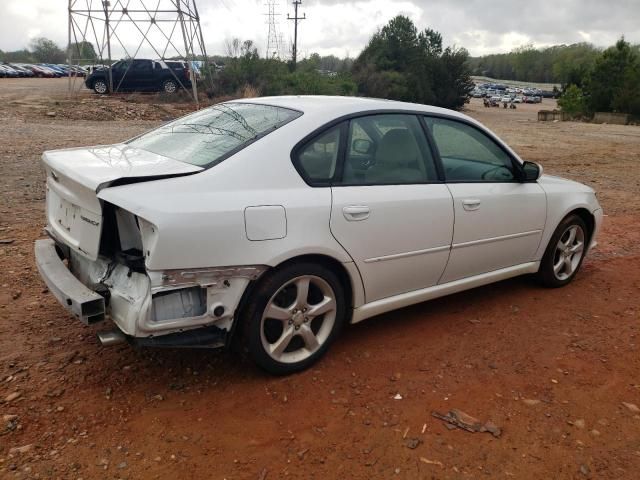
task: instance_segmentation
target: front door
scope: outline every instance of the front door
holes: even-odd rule
[[[469,124],[450,119],[427,117],[426,121],[441,160],[447,185],[453,197],[455,216],[455,224],[450,258],[440,284],[532,261],[539,246],[546,219],[546,194],[536,182],[524,183],[520,181],[516,161],[507,151],[482,130]]]

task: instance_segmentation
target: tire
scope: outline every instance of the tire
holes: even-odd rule
[[[99,79],[98,79],[94,81],[93,86],[93,90],[94,90],[96,94],[106,94],[108,91],[108,86],[105,80]]]
[[[175,81],[170,79],[169,80],[165,80],[163,83],[163,91],[168,94],[174,94],[177,90],[177,85]]]
[[[253,292],[242,320],[244,333],[242,341],[252,360],[261,368],[274,375],[285,375],[304,370],[316,362],[323,356],[339,333],[346,317],[346,302],[344,289],[337,275],[330,269],[319,264],[306,262],[290,264],[267,274]],[[297,297],[304,294],[305,285],[308,285],[306,298]],[[317,314],[313,315],[314,310],[320,310]]]
[[[589,232],[583,220],[578,216],[572,214],[563,219],[556,229],[550,240],[543,257],[537,276],[538,281],[543,285],[550,288],[556,288],[564,286],[571,282],[579,270],[587,250],[587,243],[589,239]]]

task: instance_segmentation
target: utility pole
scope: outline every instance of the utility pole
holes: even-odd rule
[[[303,0],[295,0],[291,3],[294,5],[294,17],[287,16],[287,20],[294,20],[294,33],[293,56],[293,70],[297,69],[296,68],[297,58],[297,39],[298,23],[306,18],[306,13],[301,17],[298,16],[298,8],[302,1]]]

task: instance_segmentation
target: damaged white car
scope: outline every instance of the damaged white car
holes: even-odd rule
[[[42,277],[58,300],[87,325],[111,319],[117,328],[98,334],[104,345],[127,341],[138,346],[224,347],[238,334],[253,360],[272,373],[289,373],[308,367],[324,353],[344,325],[408,305],[522,274],[535,274],[546,286],[562,286],[574,278],[601,225],[602,211],[591,188],[568,180],[542,174],[540,165],[522,161],[509,147],[476,121],[460,113],[428,106],[359,98],[309,97],[275,97],[233,101],[203,109],[121,144],[44,152],[47,187],[46,230],[50,238],[36,241],[36,261]]]

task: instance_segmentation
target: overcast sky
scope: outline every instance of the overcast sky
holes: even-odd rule
[[[504,0],[363,0],[350,2],[337,0],[303,0],[300,12],[308,16],[299,26],[299,51],[303,56],[313,53],[357,56],[371,35],[396,14],[408,15],[420,29],[430,27],[442,33],[445,44],[465,47],[473,55],[506,52],[528,43],[539,46],[586,41],[599,46],[611,46],[622,34],[633,43],[640,43],[640,0],[538,0],[534,1]],[[62,46],[67,44],[67,0],[0,0],[0,50],[13,50],[26,47],[32,38],[40,36],[51,38]],[[225,50],[225,39],[236,37],[255,40],[261,54],[265,52],[267,36],[266,0],[197,0],[208,54],[222,54]],[[287,45],[293,36],[292,22],[286,20],[287,13],[293,14],[293,7],[284,0],[278,0],[279,28]],[[137,30],[122,23],[117,30],[130,55],[134,53],[139,43]],[[131,7],[141,2],[151,9],[170,0],[120,0]],[[143,46],[137,56],[156,56],[148,46]],[[98,8],[101,0],[76,0],[78,8],[90,1]],[[114,59],[124,55],[114,40]],[[163,44],[161,33],[156,31],[154,40]],[[173,38],[178,42],[179,37],[176,31]],[[118,0],[111,0],[111,5],[117,5]]]

